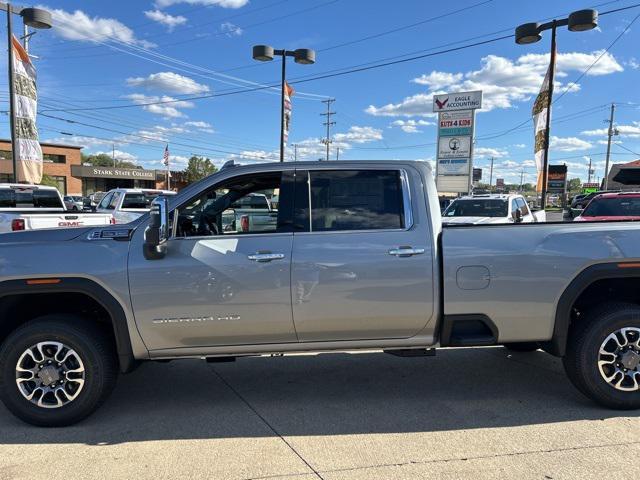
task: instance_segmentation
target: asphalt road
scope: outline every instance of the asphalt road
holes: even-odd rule
[[[632,478],[640,464],[640,412],[615,412],[595,406],[569,384],[558,360],[541,352],[511,355],[502,348],[440,349],[436,357],[400,358],[378,353],[340,354],[242,359],[234,363],[210,364],[192,359],[165,364],[147,363],[130,375],[122,376],[114,393],[98,412],[77,426],[61,429],[41,429],[24,425],[0,406],[0,479],[153,479],[176,478],[213,479],[471,479],[577,479]]]

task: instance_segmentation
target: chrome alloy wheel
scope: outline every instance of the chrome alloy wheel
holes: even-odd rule
[[[45,341],[33,345],[24,351],[18,360],[16,367],[16,383],[20,392],[25,399],[41,408],[58,408],[68,404],[77,398],[83,388],[85,380],[85,368],[79,355],[70,347],[62,343],[54,341]]]
[[[605,338],[600,347],[598,357],[598,366],[601,376],[606,382],[617,390],[626,391],[636,391],[640,390],[640,386],[638,382],[640,375],[640,328],[630,327],[626,327],[615,331]]]

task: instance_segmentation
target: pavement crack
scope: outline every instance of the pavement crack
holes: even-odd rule
[[[214,368],[212,367],[214,373],[234,394],[237,397],[281,440],[319,479],[324,480],[324,479],[320,474],[275,428],[243,395]],[[301,474],[293,474],[297,476]]]
[[[536,454],[563,452],[615,447],[620,447],[640,444],[640,442],[629,442],[605,444],[579,447],[571,447],[552,449],[523,451],[500,454],[460,457],[418,461],[412,460],[404,462],[380,464],[346,468],[323,470],[322,473],[338,473],[372,469],[390,467],[400,467],[412,465],[424,465],[462,461],[483,460],[497,458],[504,458]]]

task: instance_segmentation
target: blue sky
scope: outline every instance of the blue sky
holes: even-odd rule
[[[546,71],[549,33],[536,45],[519,46],[510,38],[462,50],[355,73],[295,84],[295,80],[310,78],[353,66],[405,58],[510,34],[517,24],[563,15],[595,5],[578,1],[552,1],[464,0],[459,2],[355,0],[187,0],[87,1],[63,0],[42,5],[55,13],[56,28],[36,33],[30,47],[37,67],[40,100],[38,121],[41,139],[84,145],[87,153],[111,151],[113,142],[120,158],[132,160],[148,168],[160,168],[164,142],[169,143],[174,169],[182,169],[189,154],[205,154],[219,163],[235,156],[242,163],[277,159],[279,116],[279,92],[268,89],[198,100],[190,97],[241,90],[279,82],[279,62],[259,63],[250,59],[253,44],[269,44],[281,49],[310,48],[317,50],[317,63],[311,66],[288,63],[288,77],[295,85],[290,143],[298,143],[299,158],[312,160],[323,156],[322,98],[335,97],[332,157],[339,145],[341,159],[434,159],[436,131],[431,110],[431,93],[483,89],[485,109],[477,115],[476,165],[487,168],[491,154],[496,158],[494,176],[517,182],[524,167],[525,181],[535,180],[531,121],[515,131],[506,131],[530,119],[531,106]],[[599,29],[579,34],[559,29],[556,98],[567,89],[567,93],[554,104],[551,163],[568,163],[570,177],[586,178],[586,157],[592,156],[597,176],[603,176],[608,104],[617,102],[616,121],[620,134],[611,150],[614,164],[640,158],[629,151],[640,152],[640,50],[640,19],[629,28],[640,7],[600,17]],[[629,0],[599,3],[600,12],[634,4]],[[181,102],[129,107],[142,103],[173,100]],[[601,56],[599,61],[575,84],[571,83]],[[628,27],[609,52],[602,52]],[[8,131],[6,118],[0,125],[6,138]]]

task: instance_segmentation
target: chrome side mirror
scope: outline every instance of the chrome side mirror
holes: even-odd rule
[[[166,244],[169,237],[168,204],[168,199],[164,196],[159,196],[151,203],[150,218],[150,222],[144,233],[143,253],[145,258],[149,260],[155,260],[163,258],[166,254],[167,245]]]

